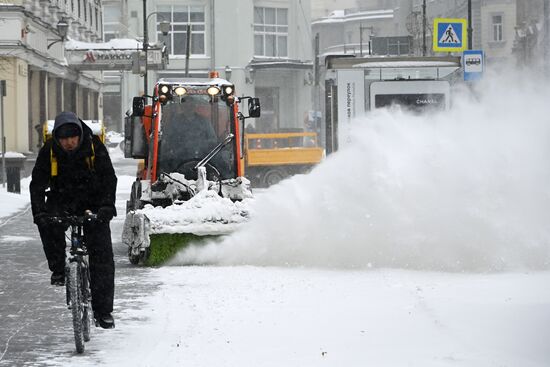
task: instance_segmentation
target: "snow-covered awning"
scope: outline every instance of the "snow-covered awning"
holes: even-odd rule
[[[264,69],[303,69],[308,70],[313,68],[313,63],[310,61],[304,61],[289,59],[285,59],[255,58],[250,61],[247,67],[255,70]]]
[[[363,63],[354,65],[353,64],[353,68],[412,68],[435,67],[458,67],[457,62],[447,61],[380,61],[376,62]]]
[[[70,40],[65,43],[66,57],[69,66],[74,69],[81,70],[130,70],[137,67],[136,63],[145,64],[145,55],[142,42],[132,39],[112,39],[108,42],[96,43],[85,42]],[[154,44],[148,46],[147,55],[147,65],[148,69],[164,69],[168,59],[166,48],[163,44]]]
[[[379,68],[400,68],[407,69],[430,68],[434,68],[461,67],[461,57],[457,56],[428,56],[424,57],[420,56],[393,56],[359,57],[352,55],[338,55],[333,54],[325,56],[325,63],[328,69],[334,69]]]

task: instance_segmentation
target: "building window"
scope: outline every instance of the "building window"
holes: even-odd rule
[[[191,55],[205,55],[205,30],[206,28],[204,7],[180,5],[170,5],[166,6],[158,6],[157,11],[157,36],[159,40],[164,42],[167,47],[168,53],[173,56],[183,56],[186,54],[187,40],[187,25],[191,25],[191,40],[190,51]],[[165,36],[160,33],[160,21],[166,21],[170,22],[170,33]]]
[[[255,56],[281,57],[288,57],[288,9],[280,8],[254,7],[254,32]]]
[[[493,41],[498,42],[504,41],[503,40],[503,19],[502,15],[493,15],[492,18],[493,37]]]
[[[109,4],[104,6],[104,29],[103,33],[104,37],[104,41],[107,42],[114,38],[118,38],[119,34],[119,29],[121,22],[121,9],[119,4]]]

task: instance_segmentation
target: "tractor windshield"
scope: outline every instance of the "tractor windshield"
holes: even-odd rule
[[[196,179],[197,175],[193,167],[231,133],[235,134],[231,129],[231,109],[225,102],[218,99],[212,101],[209,95],[190,94],[184,97],[175,97],[162,106],[160,130],[161,136],[159,140],[159,158],[158,163],[160,171],[168,173],[177,172],[184,174],[187,179]],[[226,145],[206,166],[209,179],[221,178],[223,179],[236,177],[235,150],[235,139],[230,144]]]

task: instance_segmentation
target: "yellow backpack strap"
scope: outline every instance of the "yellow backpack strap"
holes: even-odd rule
[[[86,161],[89,170],[94,170],[95,168],[95,149],[93,141],[93,139],[92,138],[91,144],[91,148],[92,152],[91,157],[86,157]]]
[[[57,160],[54,154],[53,153],[53,147],[50,147],[50,152],[51,170],[51,177],[56,177],[58,173],[58,169]]]

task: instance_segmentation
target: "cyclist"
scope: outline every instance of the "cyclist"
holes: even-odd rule
[[[84,233],[89,255],[91,283],[92,305],[95,319],[102,328],[114,328],[114,320],[112,316],[114,292],[114,262],[109,222],[116,214],[115,204],[117,179],[107,150],[98,137],[93,135],[90,128],[72,112],[62,112],[56,117],[51,139],[46,142],[40,150],[33,170],[30,186],[31,204],[34,221],[38,228],[49,268],[52,272],[51,285],[63,286],[65,279],[65,236],[66,226],[50,223],[49,216],[82,215],[88,209],[97,214],[99,221],[85,223]]]

